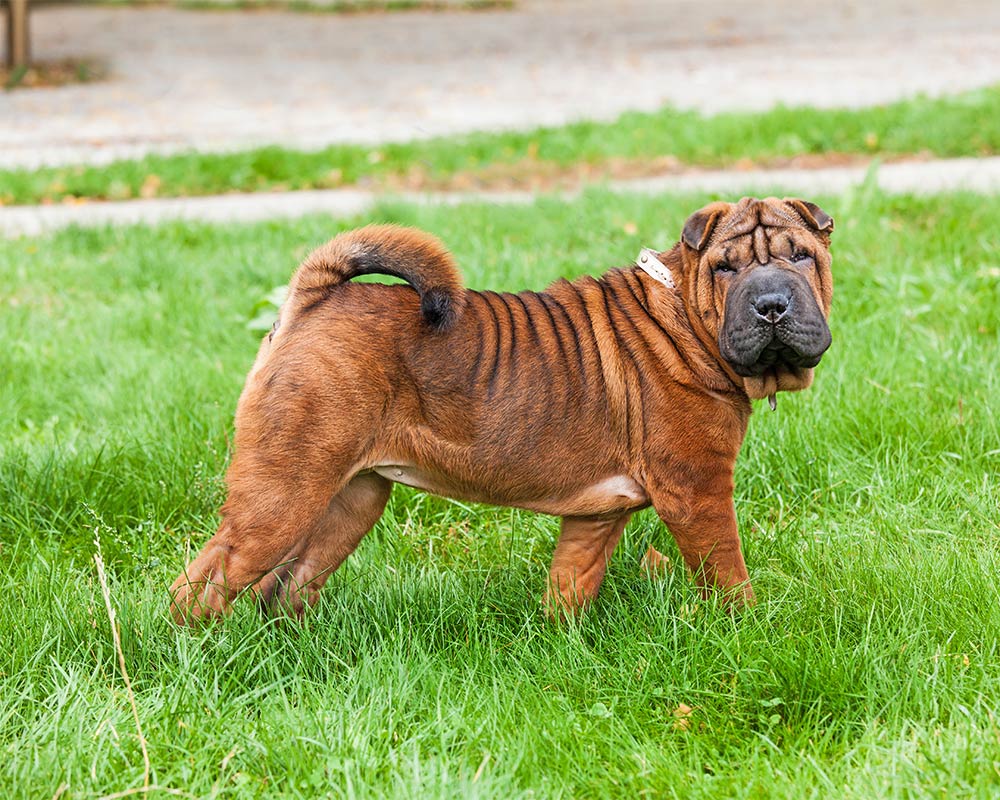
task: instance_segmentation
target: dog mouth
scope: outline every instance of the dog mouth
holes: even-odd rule
[[[755,354],[745,352],[731,355],[727,359],[736,373],[742,377],[759,377],[770,371],[776,372],[813,368],[819,364],[823,353],[803,353],[774,336],[771,340]]]
[[[769,372],[796,371],[816,367],[832,341],[826,320],[812,297],[800,292],[773,293],[756,296],[748,302],[741,302],[733,308],[729,308],[719,336],[720,353],[738,375],[746,378],[759,377]]]

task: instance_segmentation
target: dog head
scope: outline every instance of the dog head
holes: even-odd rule
[[[736,203],[714,202],[692,215],[685,224],[681,239],[684,264],[686,300],[717,344],[721,357],[742,380],[749,396],[756,399],[773,395],[777,391],[794,391],[806,388],[812,383],[813,370],[832,341],[827,321],[832,299],[829,242],[834,220],[816,205],[799,199],[745,198]]]

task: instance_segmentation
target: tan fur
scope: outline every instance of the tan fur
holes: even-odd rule
[[[749,398],[807,385],[810,375],[769,375],[760,385],[744,381],[721,359],[716,341],[726,300],[706,266],[716,247],[731,247],[751,258],[763,246],[786,248],[788,237],[810,243],[817,253],[816,295],[828,315],[831,295],[827,234],[812,230],[792,201],[746,199],[737,204],[714,204],[688,221],[702,251],[682,243],[659,256],[676,278],[672,290],[637,269],[612,270],[601,277],[556,282],[545,291],[504,294],[463,290],[454,262],[436,239],[418,231],[379,225],[342,235],[308,257],[294,279],[276,331],[264,340],[236,409],[235,456],[227,474],[228,493],[218,531],[172,587],[174,616],[183,621],[224,612],[237,594],[250,589],[266,604],[301,611],[381,515],[395,479],[450,497],[526,508],[563,517],[562,533],[552,562],[546,604],[551,613],[581,609],[597,595],[609,559],[631,514],[651,504],[670,529],[689,568],[705,587],[720,586],[728,598],[741,603],[754,599],[737,534],[732,474],[751,410]],[[416,287],[349,283],[376,250],[379,263]]]

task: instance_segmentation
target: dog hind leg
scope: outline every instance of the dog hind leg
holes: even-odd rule
[[[381,516],[391,493],[392,482],[374,473],[363,473],[355,476],[331,501],[325,513],[309,534],[302,539],[253,588],[264,607],[272,611],[283,609],[300,616],[307,605],[315,604],[320,590],[330,576],[355,549]]]
[[[342,492],[357,469],[355,452],[337,455],[295,434],[298,450],[275,446],[273,441],[262,445],[258,427],[244,424],[237,432],[236,455],[227,473],[228,496],[221,510],[222,520],[216,533],[171,587],[171,606],[174,617],[180,622],[212,617],[228,611],[232,600],[274,569],[322,524],[334,501]]]
[[[605,575],[608,563],[631,515],[627,513],[619,516],[581,517],[563,517],[560,537],[554,553],[549,576],[549,584],[543,603],[546,613],[553,618],[573,614],[584,609],[597,595]]]

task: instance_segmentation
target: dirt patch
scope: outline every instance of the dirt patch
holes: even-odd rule
[[[176,8],[186,10],[218,11],[223,10],[248,11],[277,11],[315,13],[358,14],[415,11],[471,11],[509,9],[514,8],[515,0],[87,0],[90,4],[147,8]]]
[[[72,84],[88,83],[103,80],[107,73],[105,66],[95,60],[87,59],[62,59],[62,60],[34,63],[29,66],[12,68],[0,67],[0,83],[6,91],[21,89],[57,87]]]
[[[705,171],[706,167],[687,165],[671,155],[653,158],[633,159],[615,158],[600,162],[565,165],[537,159],[527,158],[511,163],[494,164],[479,170],[461,172],[446,176],[435,176],[418,166],[403,174],[358,182],[360,186],[398,191],[567,191],[581,188],[587,184],[682,175],[695,175]],[[744,158],[735,162],[715,165],[711,168],[726,168],[736,173],[767,169],[771,170],[784,169],[816,170],[833,167],[865,166],[873,162],[869,155],[832,152],[821,154],[806,154],[793,157],[757,160]],[[932,153],[922,153],[879,158],[882,163],[925,161],[933,159]]]

